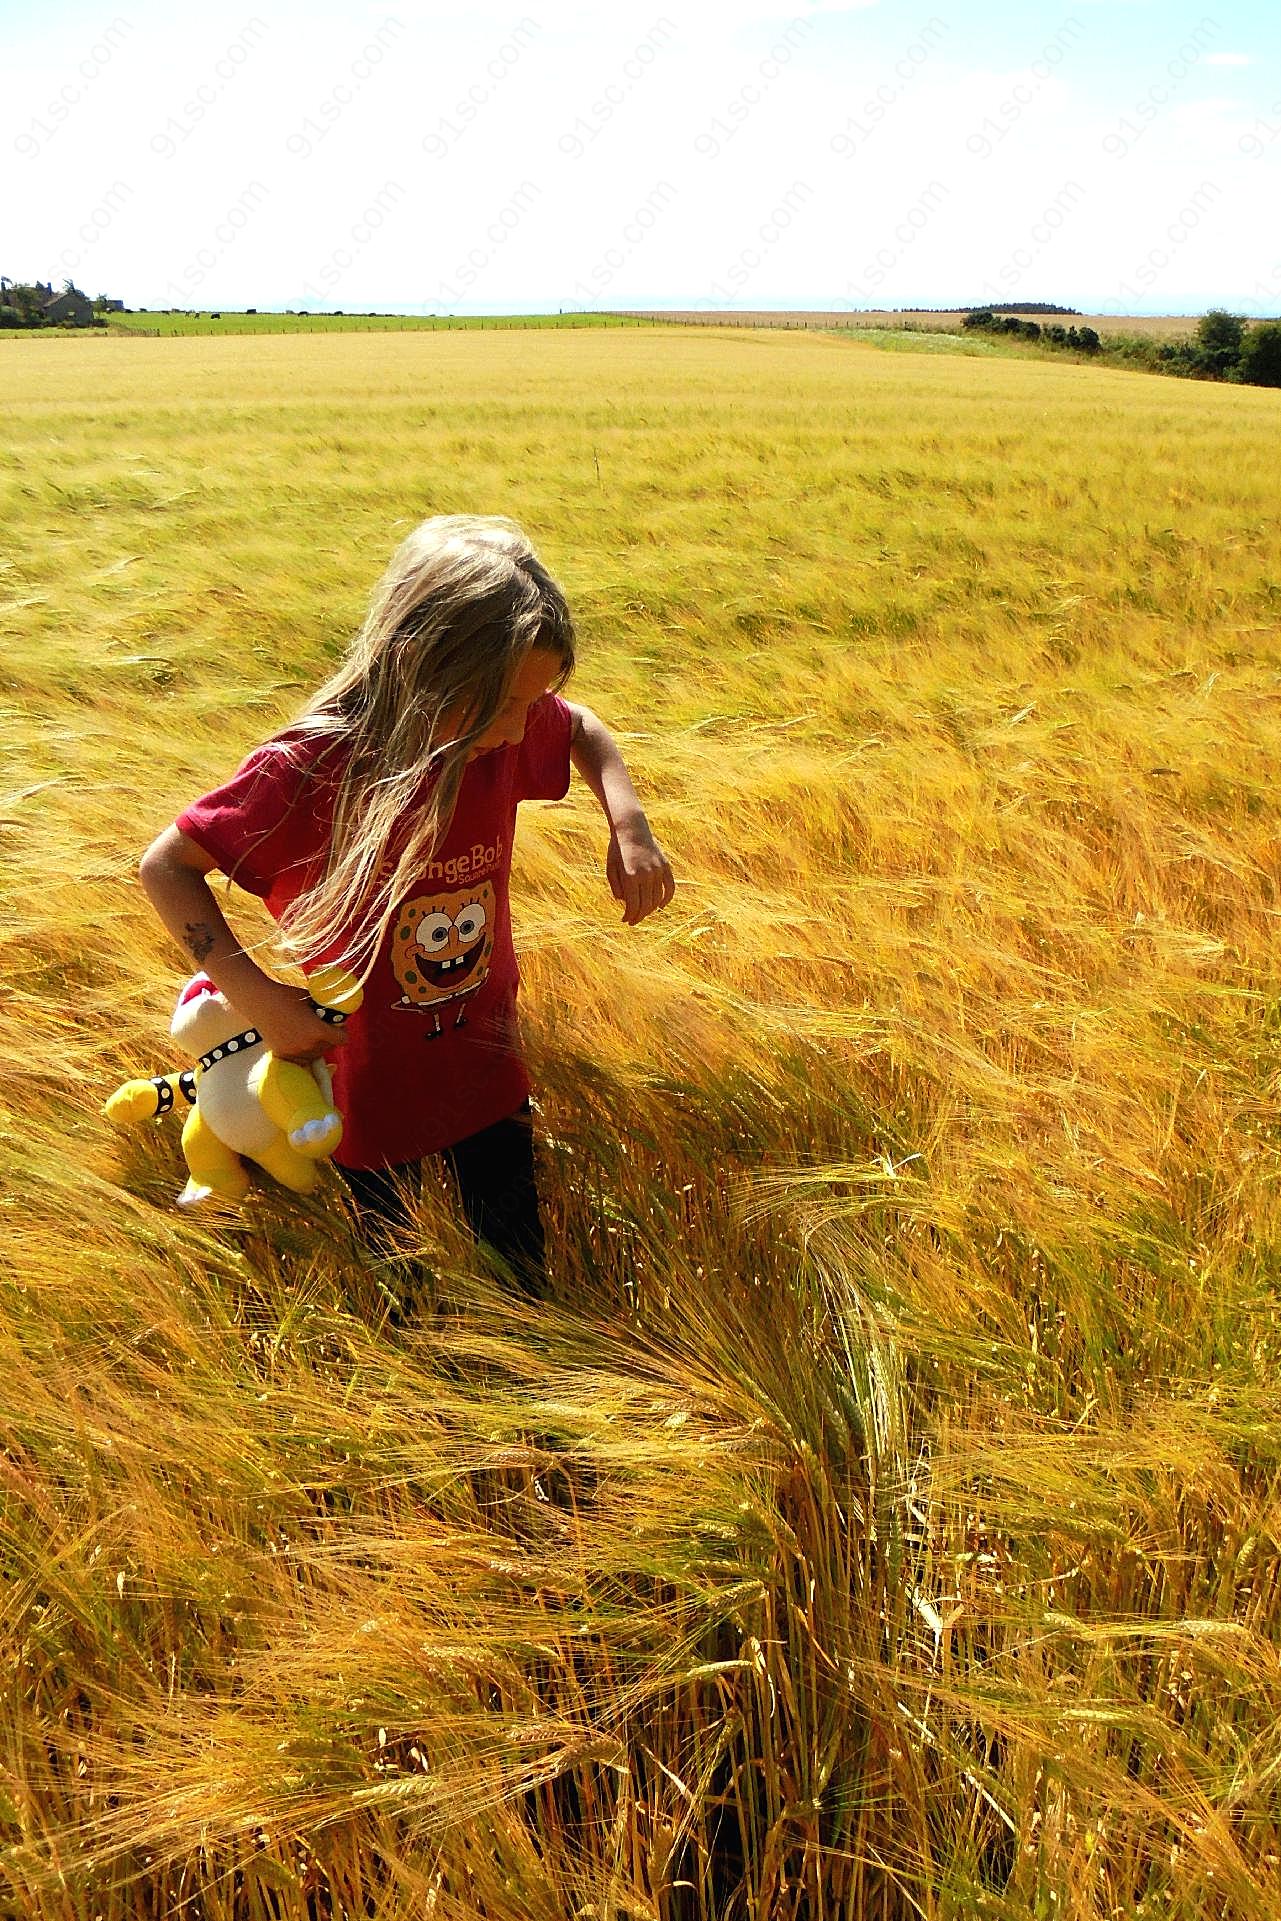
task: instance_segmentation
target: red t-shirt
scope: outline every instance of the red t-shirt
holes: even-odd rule
[[[393,1165],[439,1151],[511,1114],[530,1093],[515,1020],[519,970],[512,942],[508,888],[516,807],[522,799],[561,799],[569,786],[572,715],[565,701],[549,693],[531,705],[522,743],[492,750],[467,763],[450,831],[398,908],[365,983],[363,1004],[347,1023],[348,1040],[331,1058],[335,1101],[345,1120],[336,1162],[353,1169]],[[288,759],[272,741],[253,751],[230,780],[180,813],[176,822],[239,886],[262,898],[276,920],[309,881],[321,876],[332,818],[336,755],[307,772],[328,743],[293,738]],[[315,963],[340,954],[341,943]]]

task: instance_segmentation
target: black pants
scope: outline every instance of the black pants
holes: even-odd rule
[[[523,1295],[537,1299],[546,1295],[545,1244],[539,1209],[530,1102],[528,1098],[515,1113],[442,1151],[441,1157],[456,1184],[468,1224],[476,1241],[499,1257],[498,1272]],[[412,1206],[421,1189],[422,1159],[372,1170],[349,1169],[334,1163],[354,1199],[357,1230],[370,1249],[382,1257],[394,1256],[394,1235],[413,1227]]]

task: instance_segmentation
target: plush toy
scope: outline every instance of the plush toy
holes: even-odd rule
[[[244,1022],[206,974],[189,979],[181,993],[169,1031],[200,1057],[195,1069],[124,1083],[105,1104],[103,1114],[118,1125],[167,1114],[180,1094],[190,1105],[181,1140],[190,1177],[177,1202],[189,1207],[215,1194],[234,1202],[243,1201],[251,1187],[241,1156],[250,1159],[295,1193],[306,1194],[316,1185],[319,1161],[331,1155],[342,1135],[342,1117],[333,1105],[330,1070],[321,1058],[306,1064],[275,1060],[258,1031]],[[364,993],[356,979],[341,968],[327,966],[309,976],[308,995],[321,1018],[338,1027],[360,1006]]]

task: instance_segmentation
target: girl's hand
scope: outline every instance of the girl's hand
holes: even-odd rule
[[[349,1038],[346,1026],[335,1026],[321,1020],[312,1007],[306,990],[283,983],[275,983],[270,1006],[265,1015],[255,1022],[272,1054],[278,1059],[306,1064],[345,1045]]]
[[[666,906],[674,896],[675,882],[666,857],[644,821],[638,825],[612,832],[606,860],[606,873],[613,896],[624,903],[623,925],[635,925],[651,913]]]

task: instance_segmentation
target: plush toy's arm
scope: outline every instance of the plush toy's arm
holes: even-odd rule
[[[313,972],[307,979],[307,989],[309,997],[322,1017],[327,1013],[338,1016],[340,1022],[359,1009],[363,1000],[363,989],[356,977],[337,965],[326,965]]]
[[[103,1114],[115,1124],[123,1125],[147,1118],[160,1119],[173,1110],[179,1094],[190,1107],[196,1100],[196,1076],[193,1070],[188,1069],[171,1075],[128,1081],[115,1091],[103,1106]]]

